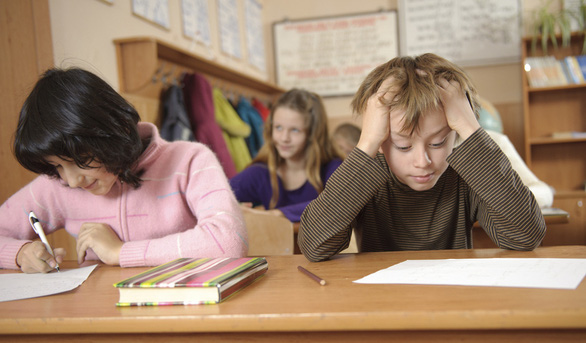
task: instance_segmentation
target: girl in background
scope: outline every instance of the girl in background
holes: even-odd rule
[[[153,266],[181,257],[241,257],[247,253],[247,237],[241,211],[216,156],[203,144],[185,141],[165,142],[153,124],[139,122],[139,115],[133,107],[104,81],[88,71],[75,68],[67,70],[49,69],[37,83],[22,107],[14,143],[14,151],[17,159],[24,167],[41,175],[9,198],[0,208],[0,268],[19,268],[26,272],[49,272],[66,254],[62,248],[54,249],[55,257],[51,256],[42,243],[36,240],[28,220],[28,211],[34,211],[48,234],[63,227],[76,238],[78,262],[90,259],[124,267]]]
[[[250,166],[231,179],[230,183],[238,201],[258,205],[263,205],[266,210],[275,215],[284,216],[293,222],[299,222],[302,213],[309,202],[318,196],[330,176],[343,161],[334,148],[328,135],[326,111],[319,95],[302,89],[292,89],[281,96],[274,105],[265,125],[264,132],[264,144]]]

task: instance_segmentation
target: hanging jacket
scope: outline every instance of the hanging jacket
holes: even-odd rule
[[[251,127],[251,133],[245,140],[248,147],[251,157],[254,158],[263,144],[263,129],[264,123],[262,118],[257,110],[253,107],[248,99],[247,99],[242,96],[237,106],[237,112],[241,119]]]
[[[161,137],[169,142],[178,140],[191,141],[195,141],[191,123],[185,108],[183,92],[179,86],[173,85],[163,92],[162,101],[162,121],[160,133]]]
[[[252,103],[253,107],[258,111],[264,122],[267,119],[270,113],[270,111],[262,102],[255,98],[253,98]]]
[[[213,88],[213,98],[215,109],[215,115],[217,123],[221,127],[226,144],[231,155],[237,172],[239,172],[249,165],[252,159],[244,138],[249,136],[251,132],[251,128],[244,122],[240,118],[232,106],[218,88]]]
[[[184,97],[186,108],[192,123],[193,130],[196,140],[208,146],[215,153],[219,160],[228,179],[236,174],[236,169],[230,153],[226,145],[226,141],[223,137],[221,129],[217,123],[215,117],[214,103],[213,99],[211,86],[207,80],[200,74],[186,74],[183,79],[184,89]]]

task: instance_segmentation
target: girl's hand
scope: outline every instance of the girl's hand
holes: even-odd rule
[[[16,260],[22,271],[26,273],[46,273],[51,271],[56,268],[57,263],[63,263],[63,258],[66,254],[65,249],[61,248],[53,249],[54,257],[48,252],[44,244],[39,241],[33,241],[35,242],[28,243],[22,246],[17,255]]]
[[[389,88],[393,79],[388,77],[381,85],[375,94],[369,98],[366,109],[362,115],[362,130],[357,147],[370,156],[374,158],[383,143],[388,139],[390,132],[390,108],[381,102],[381,98],[387,101],[391,101],[394,97],[394,94]]]
[[[84,223],[81,227],[77,240],[76,250],[77,248],[78,261],[81,265],[85,258],[86,250],[91,248],[102,262],[111,265],[119,265],[119,256],[123,243],[109,225],[101,223]]]
[[[448,81],[442,78],[437,82],[440,89],[441,98],[447,122],[451,129],[457,132],[460,137],[464,140],[474,133],[480,126],[466,95],[457,81]]]

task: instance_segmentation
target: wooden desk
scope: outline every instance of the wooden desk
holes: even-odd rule
[[[481,227],[477,221],[473,227],[473,247],[476,249],[493,248],[497,248],[496,244],[491,239]],[[559,208],[548,208],[546,209],[542,209],[542,211],[546,225],[557,224],[564,224],[569,222],[569,213]],[[299,229],[300,223],[293,223],[294,235],[294,254],[302,254],[297,243]],[[554,232],[549,234],[555,234]]]
[[[543,208],[542,211],[546,225],[549,224],[559,224],[568,223],[569,221],[569,213],[561,209],[557,208]]]
[[[117,308],[118,291],[111,284],[145,269],[99,266],[83,285],[69,293],[40,298],[0,303],[0,340],[14,342],[76,342],[83,341],[102,342],[125,341],[140,342],[163,341],[244,341],[279,342],[284,341],[389,342],[435,342],[472,341],[509,342],[586,341],[586,280],[575,290],[453,286],[393,285],[360,285],[352,281],[383,268],[410,259],[482,258],[505,257],[530,258],[586,258],[586,246],[541,247],[531,253],[493,249],[371,253],[341,255],[329,261],[311,264],[301,255],[268,257],[269,270],[265,276],[243,291],[219,305]],[[328,284],[323,287],[296,270],[299,264],[327,280]]]
[[[545,223],[547,227],[554,224],[564,224],[569,222],[569,213],[561,209],[557,208],[546,208],[542,210]],[[481,227],[479,223],[475,222],[473,229],[473,246],[475,249],[492,248],[496,248],[496,245]],[[545,235],[555,235],[555,232],[551,232],[547,231]]]

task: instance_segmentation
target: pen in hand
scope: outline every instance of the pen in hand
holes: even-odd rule
[[[48,252],[54,257],[55,257],[54,253],[47,239],[41,224],[32,210],[29,214],[29,221],[33,229],[37,234],[40,237],[41,241],[45,246]],[[59,263],[55,260],[56,264],[55,269],[59,272],[60,272]]]

